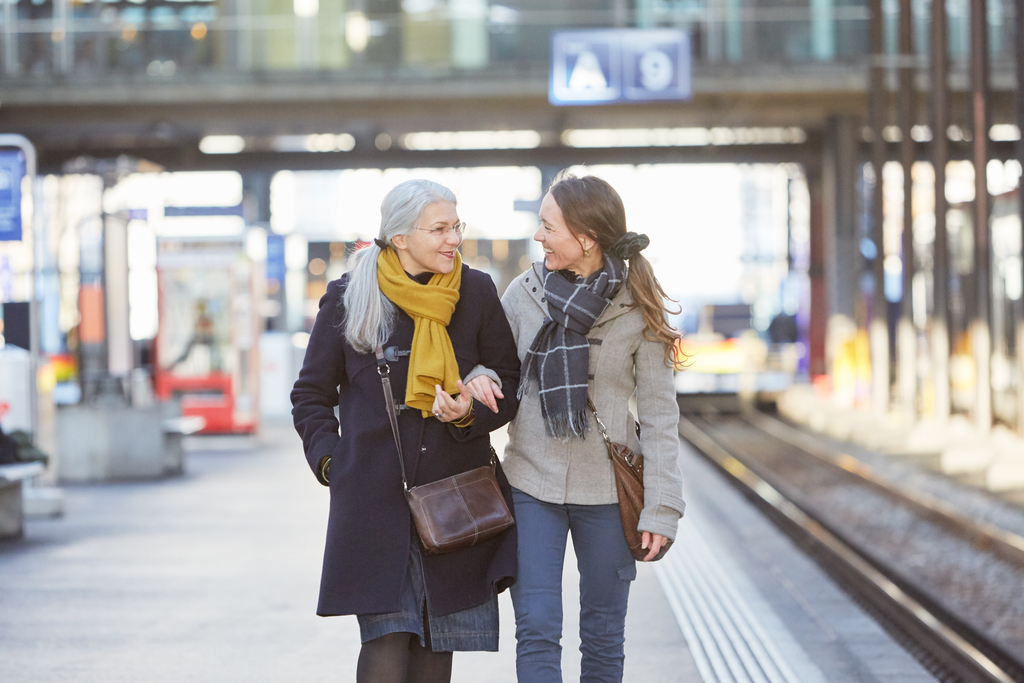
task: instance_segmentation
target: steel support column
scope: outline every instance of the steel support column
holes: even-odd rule
[[[827,316],[826,367],[830,373],[834,370],[833,362],[843,346],[854,343],[857,330],[856,310],[860,259],[857,241],[856,181],[855,176],[858,168],[857,137],[858,126],[852,116],[829,117],[825,124],[822,166],[822,221],[825,275],[828,305]],[[840,401],[852,406],[855,400],[855,387],[834,385],[837,397]]]
[[[18,54],[18,45],[16,28],[15,24],[16,20],[16,5],[12,2],[3,2],[3,19],[4,23],[3,27],[4,47],[4,73],[9,76],[13,76],[17,75],[19,71]]]
[[[828,308],[828,291],[826,277],[826,249],[822,174],[820,170],[808,168],[806,172],[810,204],[810,260],[808,272],[810,283],[810,315],[808,335],[809,350],[809,370],[812,377],[827,374],[826,351],[826,336],[829,313]]]
[[[989,99],[989,67],[987,31],[987,0],[970,0],[971,42],[970,74],[973,123],[973,151],[972,158],[975,172],[974,229],[976,302],[971,317],[971,339],[974,353],[976,374],[975,421],[979,429],[987,433],[992,425],[991,366],[991,269],[989,226],[989,202],[987,186]]]
[[[872,198],[872,237],[877,252],[874,261],[874,294],[869,326],[870,351],[872,371],[872,405],[877,412],[887,412],[889,407],[890,389],[890,359],[887,302],[884,293],[884,287],[883,178],[883,169],[886,157],[886,150],[882,132],[886,124],[887,95],[885,85],[884,48],[882,0],[870,0],[870,43],[872,58],[869,76],[869,121],[873,137],[871,158],[875,179]]]
[[[950,414],[949,355],[950,350],[949,335],[950,324],[949,307],[949,256],[946,217],[948,206],[945,195],[946,169],[948,158],[949,95],[948,80],[949,63],[946,7],[944,0],[934,0],[931,4],[931,101],[932,163],[934,168],[935,226],[933,248],[933,314],[930,331],[934,390],[934,416],[940,420],[946,420]]]
[[[916,364],[917,348],[916,331],[913,319],[913,284],[915,268],[913,231],[912,170],[915,159],[914,143],[911,132],[915,122],[915,105],[913,56],[913,21],[911,0],[899,0],[899,51],[901,59],[898,82],[898,124],[901,132],[900,157],[903,174],[902,269],[902,293],[899,322],[897,328],[897,383],[900,409],[908,416],[915,417],[917,412],[917,387]]]
[[[1016,116],[1018,129],[1024,133],[1024,0],[1016,0],[1016,73],[1017,77],[1016,106]],[[1024,314],[1019,314],[1016,332],[1016,363],[1018,368],[1017,391],[1017,431],[1024,433]],[[1018,180],[1018,209],[1022,231],[1022,244],[1024,244],[1024,175]],[[1016,156],[1019,162],[1024,163],[1024,134],[1022,134],[1016,145]],[[1024,258],[1022,258],[1022,270],[1024,270]],[[1018,305],[1019,312],[1023,306]],[[1021,279],[1024,281],[1024,272]]]

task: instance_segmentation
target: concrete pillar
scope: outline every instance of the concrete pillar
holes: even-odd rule
[[[273,173],[269,171],[247,171],[242,174],[243,190],[243,217],[247,224],[269,228],[270,216],[270,187]]]
[[[134,367],[134,357],[129,325],[128,266],[128,247],[127,222],[123,215],[107,215],[104,220],[104,278],[106,299],[107,355],[107,369],[110,376],[126,383]]]
[[[270,222],[271,218],[270,205],[270,186],[273,173],[268,171],[250,171],[242,174],[243,188],[243,217],[247,225],[264,228],[270,236]],[[284,313],[285,309],[285,289],[283,281],[274,280],[268,287],[266,295],[270,308],[264,311],[267,331],[284,331],[287,327]]]

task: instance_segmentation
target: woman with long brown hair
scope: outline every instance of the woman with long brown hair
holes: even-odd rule
[[[541,202],[540,226],[534,238],[543,246],[545,257],[511,283],[502,300],[523,363],[519,411],[510,426],[503,467],[513,488],[519,538],[519,581],[511,588],[517,626],[517,672],[520,683],[561,682],[562,572],[567,536],[571,532],[580,573],[582,681],[621,682],[624,659],[624,628],[629,588],[637,570],[623,534],[613,470],[602,439],[595,432],[595,413],[607,427],[610,438],[644,455],[645,502],[638,525],[649,562],[674,535],[684,508],[678,464],[677,409],[672,370],[679,335],[666,321],[665,293],[641,252],[649,243],[647,236],[627,231],[624,206],[617,192],[600,177],[561,175]],[[640,435],[628,404],[635,393]]]

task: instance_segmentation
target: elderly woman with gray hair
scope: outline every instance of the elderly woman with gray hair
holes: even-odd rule
[[[329,284],[310,336],[303,367],[291,395],[295,427],[302,438],[307,463],[320,484],[330,487],[330,509],[317,614],[323,616],[356,614],[362,642],[356,673],[357,683],[449,682],[453,651],[498,649],[497,594],[513,583],[517,574],[515,526],[470,548],[439,555],[425,554],[411,520],[375,351],[381,349],[398,392],[398,427],[410,486],[426,484],[491,463],[489,432],[507,423],[516,412],[520,365],[512,335],[491,277],[462,264],[458,251],[464,227],[457,213],[455,196],[445,187],[426,180],[410,180],[392,189],[381,204],[381,229],[373,244],[353,254],[351,271]],[[507,504],[512,508],[510,487],[499,465],[496,475]]]

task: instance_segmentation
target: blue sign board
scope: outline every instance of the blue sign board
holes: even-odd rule
[[[605,30],[555,32],[552,37],[552,61],[549,85],[549,101],[555,105],[577,105],[664,100],[688,100],[691,96],[691,53],[689,35],[683,31],[668,29],[611,29]]]
[[[25,174],[25,159],[23,151],[0,151],[0,241],[20,241],[22,237],[21,190],[22,180]]]
[[[284,284],[286,271],[285,256],[285,240],[284,236],[275,234],[267,234],[266,280],[276,282],[279,286]]]

